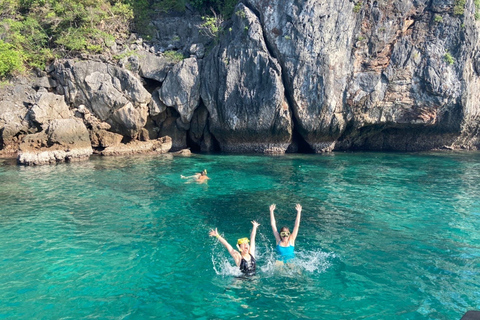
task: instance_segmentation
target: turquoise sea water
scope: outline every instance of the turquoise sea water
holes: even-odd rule
[[[188,158],[147,156],[92,159],[86,162],[36,167],[21,167],[0,159],[0,319],[449,319],[459,319],[467,310],[480,308],[480,153],[432,153],[410,154],[364,153],[336,153],[324,155],[248,156],[224,155],[196,155]],[[296,267],[289,269],[274,269],[274,240],[269,223],[268,206],[276,203],[277,224],[293,227],[296,203],[302,203],[303,212],[299,235],[296,242]],[[216,239],[208,237],[208,231],[215,226],[233,245],[237,238],[249,236],[253,219],[260,223],[257,238],[257,275],[247,279],[239,278],[232,259]],[[185,182],[179,176],[192,174],[206,168],[211,179],[206,186]]]

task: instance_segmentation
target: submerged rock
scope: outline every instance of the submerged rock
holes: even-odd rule
[[[138,154],[155,153],[160,154],[167,153],[171,149],[172,145],[172,139],[167,136],[153,140],[145,141],[132,141],[126,144],[121,144],[109,147],[99,153],[102,155],[105,156],[112,156],[127,155]]]
[[[192,155],[192,151],[191,153],[190,149],[184,149],[174,152],[172,152],[173,155],[184,156],[190,156]]]

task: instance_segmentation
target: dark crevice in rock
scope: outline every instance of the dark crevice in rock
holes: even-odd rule
[[[195,110],[193,116],[190,122],[190,128],[187,132],[186,139],[187,148],[194,152],[220,152],[220,145],[218,141],[209,129],[210,115],[201,97],[199,105]]]
[[[43,131],[43,129],[40,123],[34,120],[32,116],[32,111],[31,109],[32,105],[30,105],[25,117],[25,120],[29,123],[30,127],[34,129],[34,132],[39,132]]]
[[[274,46],[271,44],[266,36],[267,32],[265,29],[265,24],[263,20],[262,22],[262,16],[258,10],[245,1],[241,2],[250,10],[253,12],[260,22],[260,24],[262,28],[262,32],[264,36],[263,39],[266,46],[268,52],[270,56],[277,60],[281,66],[282,78],[285,73],[284,71],[285,69],[281,61],[275,52]]]
[[[191,135],[190,137],[190,132],[187,132],[187,138],[186,142],[187,144],[187,148],[191,150],[193,152],[200,152],[201,150],[201,146],[199,144],[192,140]]]
[[[4,140],[4,134],[5,128],[1,128],[0,131],[0,150],[3,150],[6,146],[7,145],[5,141]]]
[[[442,128],[443,131],[448,132],[461,132],[463,123],[462,121],[465,117],[464,110],[462,106],[460,101],[459,101],[450,108],[442,113],[439,119],[438,125]]]
[[[161,87],[161,82],[157,81],[156,80],[142,77],[142,80],[144,88],[150,93],[153,93],[154,90],[160,87]]]
[[[92,146],[93,152],[95,154],[102,154],[100,153],[106,149],[106,147],[97,147],[93,148]]]
[[[123,140],[122,138],[121,143],[126,144],[132,141],[133,140],[132,138],[127,136],[123,136]]]
[[[265,35],[267,34],[267,30],[265,30],[265,24],[262,20],[262,16],[259,11],[248,3],[248,1],[242,1],[242,3],[256,15],[260,22],[261,27],[262,25],[263,38],[265,45],[270,56],[277,60],[280,67],[281,77],[284,89],[284,94],[287,102],[293,125],[292,134],[292,143],[289,147],[287,152],[292,152],[293,149],[299,149],[294,152],[305,153],[314,153],[314,151],[311,147],[306,141],[301,134],[297,129],[299,127],[297,118],[294,110],[292,106],[295,105],[293,95],[292,89],[290,89],[288,78],[286,70],[284,63],[276,53],[275,46],[270,43],[269,39]]]
[[[202,100],[200,98],[200,104],[195,110],[193,114],[192,118],[190,122],[190,128],[187,132],[186,139],[187,148],[188,148],[193,152],[202,152],[201,144],[205,142],[205,136],[203,133],[207,127],[208,117],[203,127],[200,123],[203,121],[198,121],[201,112],[206,109],[204,105]],[[203,132],[199,137],[199,131]]]
[[[221,151],[220,144],[216,138],[212,135],[212,148],[211,152],[215,152],[217,153]]]
[[[315,153],[315,151],[306,141],[303,137],[298,131],[299,130],[295,130],[295,124],[294,127],[292,134],[292,142],[290,146],[288,148],[286,152],[289,153],[302,153],[311,154]]]

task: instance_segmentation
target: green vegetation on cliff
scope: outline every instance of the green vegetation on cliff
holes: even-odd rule
[[[43,69],[48,62],[57,57],[73,57],[80,53],[102,53],[114,44],[117,39],[125,39],[132,31],[142,34],[148,38],[149,29],[148,24],[151,20],[153,14],[172,11],[185,11],[186,0],[0,0],[0,78],[21,73],[26,69],[35,68]],[[190,0],[190,4],[201,12],[208,12],[212,10],[226,16],[230,15],[238,0]]]
[[[57,56],[71,56],[81,52],[88,52],[95,53],[102,52],[115,41],[116,37],[124,37],[131,26],[134,16],[133,6],[126,1],[118,0],[107,1],[103,0],[0,0],[0,38],[3,42],[0,51],[0,75],[5,76],[23,71],[23,67],[34,67],[43,68],[47,62]]]
[[[10,44],[0,40],[0,77],[4,77],[9,74],[12,70],[16,70],[23,71],[22,53],[17,50]]]

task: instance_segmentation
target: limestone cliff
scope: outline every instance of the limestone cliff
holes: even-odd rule
[[[99,150],[120,139],[109,135],[121,135],[124,142],[170,136],[173,150],[188,147],[200,151],[255,152],[277,153],[301,151],[318,152],[337,150],[386,150],[415,151],[448,148],[479,149],[480,98],[479,21],[480,11],[473,0],[434,0],[396,1],[309,0],[303,1],[246,0],[238,4],[231,19],[221,25],[221,31],[216,37],[202,32],[202,19],[188,10],[183,17],[162,16],[151,23],[158,35],[148,43],[133,36],[120,53],[133,53],[116,63],[107,59],[87,57],[82,60],[57,61],[13,99],[17,85],[1,97],[0,140],[4,154],[17,149],[24,136],[45,130],[33,115],[49,115],[57,109],[39,111],[32,99],[37,89],[64,95],[72,116],[82,118],[89,132],[92,146]],[[185,59],[172,59],[171,52],[181,53]]]

